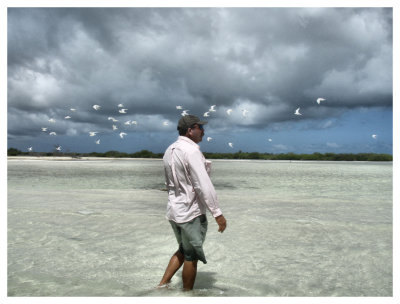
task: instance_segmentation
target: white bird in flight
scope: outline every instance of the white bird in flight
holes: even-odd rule
[[[208,142],[212,140],[212,137],[207,137],[207,140]]]
[[[63,118],[67,119],[71,119],[71,117],[70,116],[66,116]]]
[[[175,107],[177,108],[175,109],[181,110],[182,108],[183,107],[179,105]]]
[[[229,109],[225,112],[229,115],[231,115],[232,109]]]
[[[51,118],[48,120],[48,121],[52,123],[55,123],[55,119]]]
[[[137,125],[137,121],[131,121],[132,126],[133,125]]]
[[[246,117],[248,112],[250,112],[248,110],[244,109],[243,108],[242,113],[243,117]]]
[[[209,117],[209,112],[206,112],[202,115],[205,117]]]
[[[43,132],[46,132],[47,131],[47,127],[43,127],[41,128]]]
[[[94,143],[99,144],[100,144],[100,139],[99,139]]]
[[[215,109],[216,105],[212,105],[209,110],[209,111],[213,112],[217,111]]]
[[[116,125],[112,125],[113,130],[117,130],[118,129]]]
[[[117,106],[123,108],[125,106],[122,104],[120,104]]]
[[[168,126],[169,125],[168,121],[164,121],[163,124],[164,126]]]
[[[57,146],[56,149],[58,151],[62,150],[61,149],[61,146]]]
[[[33,148],[31,147],[26,148],[29,150],[27,151],[32,151]]]
[[[119,113],[125,114],[128,112],[125,112],[129,109],[121,109],[120,108]]]
[[[181,114],[183,116],[184,116],[188,115],[187,111],[188,113],[188,110],[184,110]]]
[[[325,101],[325,99],[323,98],[318,98],[316,101],[319,105],[321,101]]]
[[[372,134],[372,138],[376,139],[377,137],[377,135],[376,134]]]
[[[297,115],[302,115],[300,112],[300,108],[297,108],[294,114]]]
[[[131,125],[131,121],[129,120],[124,123],[126,125]]]
[[[108,117],[108,120],[112,120],[113,122],[117,122],[118,120],[113,117]]]
[[[77,110],[74,108],[70,108],[71,111],[75,112]]]
[[[89,134],[91,137],[95,136],[98,132],[89,132]]]
[[[57,135],[56,132],[50,132],[49,135]]]
[[[126,135],[128,135],[126,133],[122,132],[118,135],[122,138]]]
[[[93,105],[93,108],[96,110],[100,109],[102,107],[98,105]]]
[[[232,148],[233,148],[233,143],[230,142],[230,143],[227,144]]]
[[[270,142],[272,142],[272,139],[270,138],[267,140]]]

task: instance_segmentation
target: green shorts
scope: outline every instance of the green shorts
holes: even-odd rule
[[[207,219],[205,214],[203,214],[186,223],[177,223],[173,221],[169,221],[175,234],[177,241],[179,245],[179,251],[183,254],[186,261],[192,261],[199,260],[206,264],[207,262],[204,254],[202,245],[204,244],[208,224]]]

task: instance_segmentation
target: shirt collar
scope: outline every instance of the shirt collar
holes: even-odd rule
[[[179,136],[178,139],[179,142],[181,140],[187,142],[197,147],[198,148],[199,148],[201,147],[189,138],[185,136]]]

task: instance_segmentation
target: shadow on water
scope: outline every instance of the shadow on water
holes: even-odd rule
[[[238,188],[234,185],[235,184],[229,183],[218,181],[214,181],[214,183],[213,183],[215,188],[218,189],[222,190],[227,189],[234,189]]]
[[[226,290],[220,288],[215,286],[217,281],[216,277],[215,279],[216,272],[203,272],[201,271],[197,273],[197,275],[196,280],[194,285],[194,289],[190,292],[190,296],[188,293],[188,296],[202,297],[212,297],[227,296]]]
[[[165,297],[198,297],[221,296],[226,296],[225,291],[215,287],[216,280],[215,278],[216,272],[206,272],[198,271],[197,274],[194,289],[190,291],[183,291],[182,286],[182,281],[178,280],[174,283],[165,288],[158,289],[154,287],[153,288],[136,293],[135,296]],[[180,275],[177,276],[180,278]]]
[[[213,288],[215,283],[216,283],[216,279],[213,277],[217,274],[214,272],[205,272],[199,271],[201,272],[197,272],[196,279],[194,287],[194,289],[211,289]]]

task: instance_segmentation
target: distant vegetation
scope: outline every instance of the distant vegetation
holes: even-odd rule
[[[392,155],[386,154],[364,153],[355,154],[347,153],[336,154],[334,153],[320,153],[316,152],[312,154],[296,154],[291,152],[289,153],[272,154],[270,153],[246,152],[240,151],[236,153],[204,153],[206,158],[215,159],[248,159],[271,160],[307,160],[330,161],[392,161],[393,158]]]
[[[392,161],[393,159],[392,155],[388,154],[362,153],[355,154],[349,153],[342,153],[338,154],[332,153],[321,153],[305,154],[285,153],[277,154],[253,152],[244,152],[240,151],[235,153],[213,153],[203,152],[204,156],[209,159],[236,159],[269,160],[307,160],[330,161]],[[67,153],[55,151],[56,152],[23,152],[15,148],[11,148],[7,151],[8,156],[67,156],[79,158],[82,157],[95,157],[128,158],[162,158],[164,153],[154,153],[147,150],[143,150],[133,153],[128,153],[116,151],[110,151],[102,153],[95,152],[87,153]]]
[[[8,151],[8,156],[66,156],[79,158],[80,157],[103,157],[108,158],[106,157],[113,158],[162,158],[164,153],[154,153],[150,151],[146,150],[142,150],[138,152],[132,153],[128,153],[111,150],[103,153],[94,152],[88,153],[81,153],[61,152],[57,151],[51,152],[23,152],[19,150],[11,147]]]

